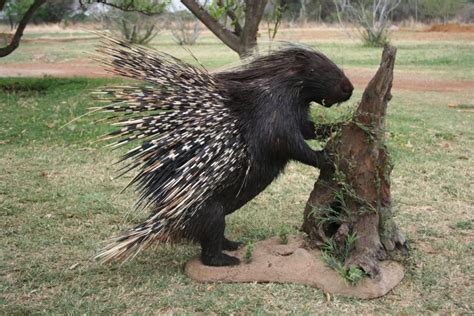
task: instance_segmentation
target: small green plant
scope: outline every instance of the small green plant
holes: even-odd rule
[[[347,236],[342,249],[340,249],[333,238],[329,238],[325,243],[322,248],[322,258],[325,263],[331,268],[338,272],[340,276],[350,284],[352,285],[356,285],[362,281],[367,275],[363,270],[357,267],[352,267],[348,268],[344,266],[344,264],[349,255],[350,251],[353,247],[357,238],[356,233],[351,233],[347,235]]]
[[[352,267],[348,269],[346,269],[344,277],[350,284],[355,285],[359,284],[367,275],[366,272],[361,269],[357,267]]]
[[[455,227],[459,229],[468,230],[472,229],[472,221],[467,220],[464,220],[456,222]]]
[[[288,239],[290,231],[289,227],[285,225],[282,225],[279,230],[279,234],[280,242],[283,244],[288,244]]]
[[[249,241],[246,246],[245,258],[245,263],[248,264],[252,262],[253,253],[254,249],[254,243],[251,241]]]
[[[390,42],[389,37],[389,33],[387,29],[386,28],[382,29],[372,28],[373,27],[367,25],[363,25],[364,29],[362,30],[360,35],[364,46],[369,47],[382,47]]]
[[[336,223],[341,224],[343,219],[341,217],[342,215],[337,211],[330,207],[327,207],[323,208],[312,206],[310,216],[314,217],[316,221],[322,225],[329,223]]]

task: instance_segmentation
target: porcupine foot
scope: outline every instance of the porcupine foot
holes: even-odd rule
[[[223,253],[219,253],[219,254],[212,256],[205,256],[204,253],[201,257],[201,260],[204,265],[213,266],[228,266],[239,265],[241,261],[237,258]]]
[[[222,249],[225,250],[232,251],[237,250],[243,246],[244,244],[243,242],[239,241],[231,241],[224,237],[222,245]]]
[[[201,256],[201,260],[204,265],[213,266],[228,266],[237,265],[241,262],[238,258],[222,253],[222,250],[231,250],[225,248],[224,245],[229,246],[225,241],[230,242],[224,238],[222,231],[222,236],[218,236],[221,238],[207,239],[207,242],[203,240],[201,242],[202,251]],[[231,242],[233,247],[238,243]]]

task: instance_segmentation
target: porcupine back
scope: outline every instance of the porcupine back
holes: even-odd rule
[[[165,242],[183,237],[183,229],[202,204],[216,192],[235,183],[240,177],[228,177],[232,173],[245,172],[249,165],[246,146],[241,137],[238,125],[238,118],[224,105],[225,97],[220,91],[217,80],[210,74],[164,53],[127,44],[116,39],[106,39],[100,51],[104,57],[108,70],[116,74],[141,81],[140,83],[119,87],[105,88],[99,94],[99,98],[110,103],[96,110],[114,113],[112,125],[119,129],[107,135],[103,139],[119,138],[109,146],[116,148],[134,141],[140,142],[138,146],[128,151],[120,160],[127,162],[123,174],[136,168],[138,172],[129,185],[135,185],[140,194],[136,205],[140,208],[150,207],[152,213],[143,223],[116,239],[97,256],[104,261],[125,260],[157,241]]]

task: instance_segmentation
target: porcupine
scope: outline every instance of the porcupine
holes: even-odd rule
[[[110,103],[99,109],[121,117],[113,125],[121,127],[105,138],[122,137],[111,146],[116,147],[141,139],[141,144],[127,152],[120,160],[130,162],[124,169],[124,173],[134,169],[139,171],[131,182],[140,193],[137,206],[151,208],[151,213],[145,221],[117,238],[97,256],[106,262],[127,259],[156,242],[169,242],[184,239],[199,242],[202,248],[201,259],[205,265],[224,266],[240,264],[238,258],[225,254],[222,250],[236,250],[242,243],[228,240],[224,235],[225,216],[237,210],[265,189],[283,170],[291,159],[319,168],[330,168],[331,164],[324,152],[312,150],[304,140],[315,138],[317,133],[315,125],[309,118],[309,105],[314,101],[326,107],[348,100],[352,94],[353,86],[341,70],[322,53],[306,47],[290,46],[256,58],[237,68],[215,73],[211,73],[183,62],[167,54],[138,46],[132,46],[118,40],[108,39],[100,50],[107,57],[106,65],[115,74],[142,81],[125,87],[106,88],[101,92]]]

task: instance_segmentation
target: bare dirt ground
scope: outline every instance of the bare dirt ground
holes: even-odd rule
[[[112,77],[112,75],[105,70],[99,65],[88,59],[79,59],[65,63],[35,63],[5,64],[0,66],[0,77],[14,76],[31,77],[48,75],[58,77]],[[397,71],[395,74],[394,88],[398,89],[416,91],[435,91],[444,92],[470,90],[474,89],[474,80],[441,80],[431,78],[429,74],[422,74],[418,73]],[[348,68],[344,70],[355,86],[359,88],[365,87],[375,71],[361,68]]]
[[[410,25],[395,27],[391,28],[391,35],[394,40],[406,40],[411,41],[415,40],[428,41],[450,41],[454,40],[465,41],[474,41],[474,26],[470,25],[451,24],[443,25],[437,24],[430,26],[419,24]],[[316,41],[356,41],[359,37],[358,29],[352,28],[343,29],[339,27],[325,27],[317,26],[315,27],[299,27],[283,28],[280,30],[277,38],[280,40],[299,41],[311,40]],[[262,29],[262,37],[265,38],[266,30]]]
[[[452,33],[467,32],[474,33],[474,25],[470,24],[469,25],[457,24],[452,23],[450,24],[436,24],[431,26],[427,31],[430,32],[447,32]]]
[[[25,77],[30,76],[42,76],[46,75],[60,77],[113,77],[98,64],[87,58],[76,58],[66,61],[52,62],[33,61],[29,62],[0,64],[0,77],[17,76]],[[474,26],[457,24],[437,25],[428,26],[421,24],[397,26],[392,34],[394,40],[423,41],[461,41],[474,42]],[[474,90],[474,80],[458,80],[442,78],[434,78],[428,73],[400,70],[396,70],[395,74],[394,89],[399,89],[415,91],[430,91],[449,92]],[[303,25],[299,27],[284,27],[279,31],[278,40],[283,41],[303,41],[312,40],[320,42],[333,41],[351,42],[358,37],[357,30],[349,28],[345,30],[338,27],[319,25]],[[42,34],[40,38],[25,38],[23,43],[38,44],[80,41],[98,38],[90,31],[97,30],[97,26],[84,25],[68,28],[63,28],[57,24],[50,26],[34,26],[28,29],[28,34]],[[374,74],[375,70],[359,67],[345,67],[344,70],[357,88],[363,88]],[[263,27],[261,31],[262,40],[265,40],[266,31]],[[208,31],[204,31],[201,36],[206,37],[213,35]],[[351,33],[352,40],[347,36]]]

